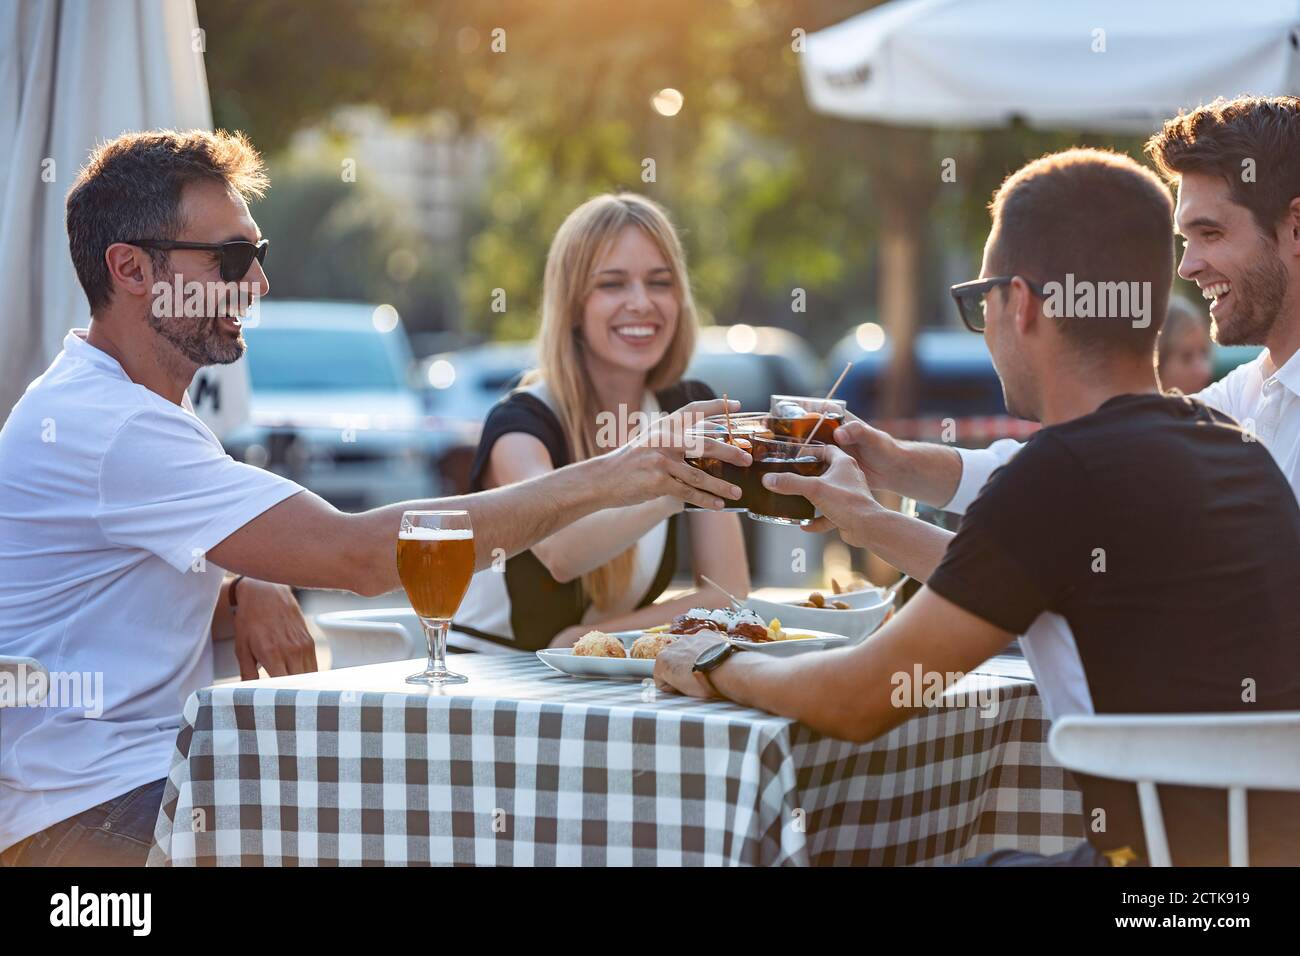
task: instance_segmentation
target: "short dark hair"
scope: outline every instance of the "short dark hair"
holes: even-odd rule
[[[1154,173],[1123,154],[1105,150],[1077,148],[1037,158],[1009,176],[998,189],[990,206],[993,218],[988,267],[995,274],[1015,274],[1042,283],[1066,283],[1070,274],[1076,286],[1085,281],[1100,289],[1107,283],[1149,282],[1150,325],[1139,329],[1123,318],[1058,318],[1058,326],[1076,344],[1088,351],[1116,349],[1153,356],[1156,335],[1164,318],[1173,280],[1173,203],[1168,189]]]
[[[95,148],[66,196],[66,222],[71,258],[92,311],[107,306],[111,297],[111,282],[104,254],[110,245],[132,239],[177,239],[182,229],[180,205],[184,187],[197,181],[219,182],[246,199],[263,195],[269,183],[262,158],[243,134],[226,132],[159,130],[124,134]],[[156,267],[165,268],[166,253],[149,251]]]
[[[1262,231],[1271,238],[1278,222],[1286,215],[1292,200],[1300,196],[1300,99],[1293,96],[1243,97],[1229,100],[1223,98],[1171,119],[1146,142],[1145,151],[1162,175],[1175,184],[1184,173],[1203,173],[1220,176],[1227,184],[1233,201],[1249,210]],[[1243,175],[1250,168],[1252,176]]]

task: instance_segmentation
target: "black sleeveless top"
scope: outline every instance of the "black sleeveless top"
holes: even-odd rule
[[[507,560],[504,572],[506,589],[510,604],[510,623],[514,638],[485,632],[457,621],[453,626],[457,631],[523,650],[546,648],[557,633],[580,623],[590,604],[579,578],[567,583],[557,582],[530,549]],[[515,390],[496,404],[487,416],[470,474],[470,492],[484,491],[484,477],[495,442],[504,435],[515,432],[528,433],[543,443],[556,470],[571,463],[567,438],[559,418],[543,400],[524,390]],[[668,587],[676,570],[677,522],[670,519],[662,558],[651,585],[636,607],[651,605]],[[669,413],[691,402],[714,399],[716,394],[702,382],[685,380],[655,394],[661,411]]]

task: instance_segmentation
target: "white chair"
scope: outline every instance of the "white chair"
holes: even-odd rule
[[[1300,713],[1269,713],[1265,714],[1123,715],[1067,716],[1055,721],[1049,737],[1049,751],[1061,765],[1077,772],[1136,782],[1149,860],[1153,866],[1171,866],[1171,858],[1156,788],[1157,783],[1227,789],[1230,865],[1249,866],[1246,793],[1249,788],[1300,792]]]
[[[316,615],[314,621],[328,642],[331,658],[331,669],[425,657],[427,652],[426,641],[419,619],[409,607],[324,612]],[[448,639],[449,648],[495,654],[519,653],[504,646],[451,630]]]
[[[44,666],[32,658],[0,655],[0,681],[11,686],[16,693],[12,696],[8,692],[0,693],[0,707],[32,707],[40,705],[48,694],[49,676]],[[33,673],[43,674],[43,679],[37,682],[37,686],[33,687],[30,678]]]

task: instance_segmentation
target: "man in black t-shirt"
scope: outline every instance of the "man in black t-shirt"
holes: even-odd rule
[[[681,640],[660,654],[657,681],[690,694],[722,696],[789,716],[836,737],[869,741],[916,712],[916,698],[899,700],[899,675],[967,673],[1049,611],[1063,621],[1051,643],[1026,650],[1050,714],[1300,711],[1300,506],[1268,452],[1234,421],[1187,398],[1158,392],[1151,355],[1172,280],[1172,204],[1159,179],[1126,157],[1092,150],[1074,150],[1037,160],[1009,177],[995,197],[981,280],[953,288],[966,324],[985,334],[1011,412],[1046,426],[984,488],[925,586],[897,617],[861,646],[784,660],[756,654],[723,655],[706,636]],[[824,477],[768,476],[773,490],[806,495],[849,544],[864,544],[893,516],[875,502],[855,461],[832,450],[833,464]],[[1080,776],[1090,845],[1068,855],[1069,864],[1102,865],[1144,857],[1141,822],[1132,785]],[[1179,864],[1226,862],[1226,793],[1162,786],[1161,797],[1173,858]],[[1300,864],[1300,796],[1252,792],[1249,806],[1253,862]]]

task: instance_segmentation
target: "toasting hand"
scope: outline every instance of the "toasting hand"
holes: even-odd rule
[[[831,464],[823,475],[810,477],[787,473],[769,474],[763,478],[764,486],[776,492],[802,496],[812,503],[823,515],[804,527],[804,531],[817,532],[838,530],[844,541],[853,546],[868,546],[868,541],[862,530],[863,521],[881,507],[872,494],[867,479],[853,458],[833,446],[827,446],[826,454]]]
[[[671,496],[706,509],[719,509],[725,506],[723,499],[737,500],[741,490],[732,483],[718,479],[684,461],[687,453],[719,459],[746,468],[751,462],[750,455],[739,448],[701,435],[691,429],[708,416],[739,412],[740,403],[736,401],[711,400],[691,403],[671,414],[659,418],[624,445],[605,456],[618,466],[618,483],[612,490],[621,505],[631,505],[665,496]]]

